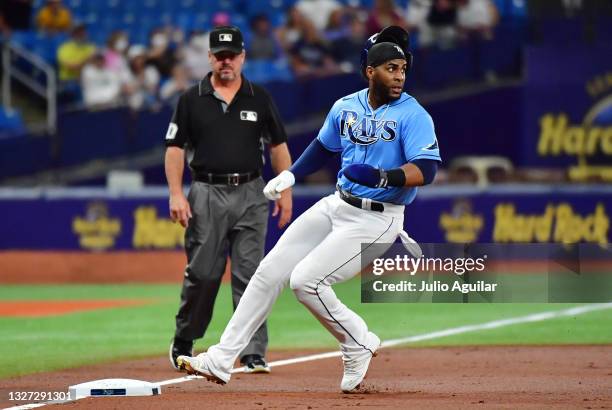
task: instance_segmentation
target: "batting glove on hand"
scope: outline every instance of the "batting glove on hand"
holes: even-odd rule
[[[381,188],[387,186],[387,176],[384,171],[366,164],[352,164],[343,169],[344,176],[351,181],[362,185],[374,188]]]
[[[288,188],[289,188],[295,184],[295,178],[292,172],[284,170],[277,176],[269,181],[265,187],[264,186],[263,192],[267,199],[272,200],[278,199],[281,197],[280,192]]]

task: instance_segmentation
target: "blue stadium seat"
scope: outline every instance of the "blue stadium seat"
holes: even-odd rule
[[[34,31],[16,31],[12,33],[10,38],[10,42],[18,45],[24,48],[31,48],[42,38],[41,34]]]
[[[233,25],[237,26],[243,33],[250,30],[249,23],[248,19],[246,18],[244,14],[238,13],[234,13],[230,14],[230,23]]]
[[[20,115],[18,111],[14,110],[8,111],[4,109],[4,107],[0,106],[0,138],[4,138],[24,134],[26,131],[26,129]]]
[[[268,60],[252,60],[247,62],[244,67],[245,76],[256,83],[264,83],[272,81],[290,81],[294,78],[287,61],[284,58],[276,61]]]
[[[192,13],[186,12],[180,12],[176,14],[174,19],[174,23],[178,26],[182,28],[186,31],[190,31],[194,29],[195,25],[195,17]]]
[[[510,6],[509,15],[516,19],[526,19],[528,13],[527,10],[527,0],[507,0]]]
[[[294,76],[288,61],[286,58],[275,60],[272,67],[272,79],[279,81],[290,81],[294,80]]]

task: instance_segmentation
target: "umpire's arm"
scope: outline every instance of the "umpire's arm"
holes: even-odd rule
[[[170,216],[173,222],[179,222],[183,227],[187,227],[188,221],[192,216],[189,203],[183,192],[183,176],[185,164],[185,158],[184,147],[188,139],[187,131],[189,128],[189,114],[185,93],[180,98],[165,137],[166,152],[164,161],[166,177],[168,183],[169,193],[169,206]]]
[[[288,170],[292,163],[287,144],[287,136],[286,131],[283,125],[276,105],[270,95],[264,91],[264,94],[268,101],[268,107],[269,109],[266,122],[265,139],[269,142],[269,146],[271,165],[274,171],[278,176],[282,171]],[[275,205],[272,216],[280,215],[278,225],[279,228],[283,228],[290,222],[292,215],[292,189],[286,189],[281,194],[281,198],[275,201]]]
[[[166,148],[165,159],[165,171],[169,189],[169,204],[170,216],[173,222],[179,222],[183,227],[187,226],[189,218],[192,217],[190,206],[184,194],[182,182],[184,169],[185,160],[184,149],[178,147],[170,146]]]

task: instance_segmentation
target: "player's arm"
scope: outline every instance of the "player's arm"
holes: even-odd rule
[[[271,200],[278,199],[282,191],[294,185],[296,178],[302,178],[314,172],[324,166],[328,159],[341,150],[335,118],[335,111],[333,106],[318,135],[289,169],[280,173],[277,177],[269,181],[264,189],[264,193],[267,198]]]
[[[276,174],[280,174],[290,168],[291,164],[291,157],[288,149],[287,142],[275,145],[269,145],[271,165]],[[280,198],[276,200],[272,215],[272,216],[276,216],[280,213],[278,223],[278,227],[281,228],[285,227],[290,221],[292,216],[292,192],[290,186],[280,194]]]
[[[379,169],[366,164],[353,164],[343,169],[344,176],[353,182],[373,188],[398,187],[412,187],[430,184],[434,180],[441,158],[432,118],[423,110],[419,110],[416,114],[406,119],[405,129],[400,138],[404,156],[409,161],[399,167],[392,169]]]
[[[367,164],[352,164],[346,167],[343,171],[344,176],[351,181],[366,186],[374,188],[399,187],[412,187],[430,184],[434,178],[438,168],[438,161],[431,159],[416,159],[397,168],[389,170],[379,169]]]

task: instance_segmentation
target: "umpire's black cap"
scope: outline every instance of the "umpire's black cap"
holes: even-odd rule
[[[236,26],[220,26],[213,29],[210,34],[209,40],[210,50],[213,55],[222,51],[229,51],[236,54],[240,54],[244,49],[244,43],[241,31]]]

